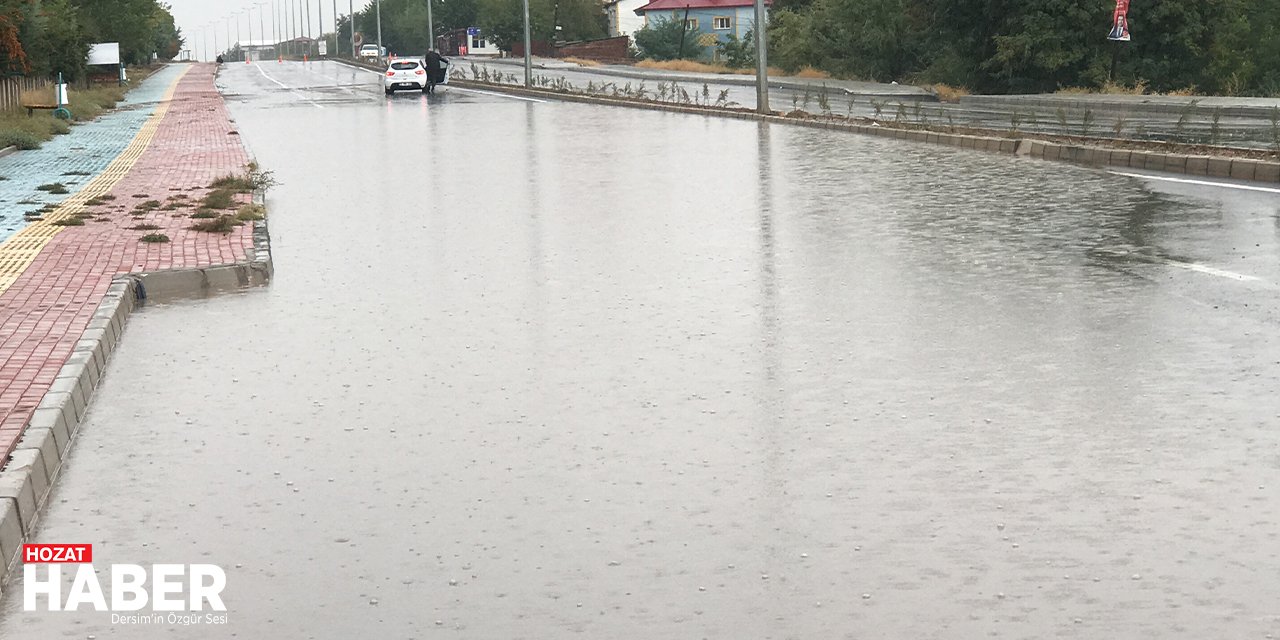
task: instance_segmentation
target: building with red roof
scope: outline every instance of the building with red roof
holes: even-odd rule
[[[646,25],[658,20],[682,20],[687,18],[689,29],[689,44],[707,50],[712,59],[718,59],[717,43],[727,41],[731,35],[744,40],[755,27],[754,0],[653,0],[633,10],[635,14],[644,18]],[[765,0],[766,7],[772,4],[770,0]]]

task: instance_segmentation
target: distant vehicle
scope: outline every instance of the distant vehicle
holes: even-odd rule
[[[390,63],[384,76],[384,90],[387,95],[392,95],[396,90],[409,89],[427,92],[432,84],[421,61],[414,59],[399,59]]]
[[[359,53],[359,57],[364,58],[382,58],[380,48],[377,44],[365,44],[360,47]]]

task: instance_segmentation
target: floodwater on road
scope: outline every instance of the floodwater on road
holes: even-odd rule
[[[133,316],[43,520],[39,542],[93,542],[96,563],[217,563],[228,571],[226,626],[114,625],[108,613],[23,612],[20,579],[6,593],[0,638],[227,638],[1264,638],[1280,634],[1280,264],[1277,196],[1138,179],[1067,165],[787,126],[574,104],[532,102],[445,88],[440,95],[382,97],[375,75],[329,65],[229,65],[220,79],[246,145],[282,184],[269,195],[276,280],[267,288],[211,299],[152,306]]]

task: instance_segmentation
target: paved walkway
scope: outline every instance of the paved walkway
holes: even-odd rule
[[[74,131],[38,152],[23,152],[0,160],[0,175],[10,176],[10,182],[54,181],[72,165],[93,175],[76,177],[76,191],[59,202],[56,209],[14,231],[0,246],[0,453],[12,452],[32,413],[50,387],[115,276],[124,273],[228,264],[243,260],[252,246],[252,226],[245,225],[228,234],[190,231],[193,204],[207,192],[206,186],[217,177],[242,172],[249,158],[231,124],[223,102],[213,85],[214,65],[173,65],[151,77],[130,95],[130,108]],[[154,199],[168,207],[133,216],[135,205]],[[87,213],[96,214],[81,226],[59,226],[53,223]],[[139,241],[147,233],[166,234],[172,242],[152,244]],[[17,189],[1,192],[0,200],[27,192]],[[132,229],[141,224],[156,225],[156,230]],[[101,195],[111,199],[94,203]]]

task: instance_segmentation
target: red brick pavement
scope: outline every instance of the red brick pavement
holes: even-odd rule
[[[29,419],[81,336],[114,277],[124,273],[211,266],[244,260],[252,244],[252,226],[246,224],[227,234],[190,231],[192,207],[155,211],[139,218],[129,214],[135,204],[152,199],[165,202],[182,193],[193,203],[207,192],[206,186],[218,177],[242,172],[249,159],[213,83],[214,65],[197,65],[178,82],[171,104],[152,140],[130,171],[112,188],[113,201],[88,209],[102,214],[78,227],[69,227],[54,236],[12,286],[0,295],[0,452],[6,457],[15,447]],[[146,233],[164,233],[173,240],[168,243],[142,243],[139,238]],[[152,231],[128,229],[144,222],[162,228]]]

